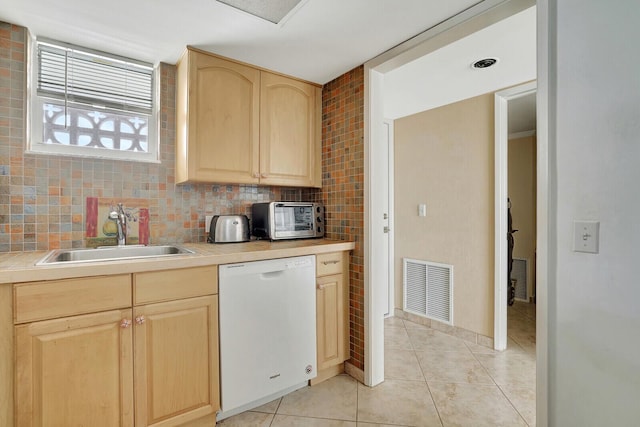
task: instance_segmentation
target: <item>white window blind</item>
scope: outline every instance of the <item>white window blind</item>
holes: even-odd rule
[[[37,43],[38,67],[38,76],[37,87],[38,95],[73,102],[110,108],[118,110],[151,114],[153,106],[153,66],[142,62],[93,51],[71,45],[39,39]]]

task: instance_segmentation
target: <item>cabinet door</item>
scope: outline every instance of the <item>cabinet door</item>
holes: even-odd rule
[[[321,370],[341,363],[348,358],[349,344],[347,298],[345,294],[346,289],[343,273],[317,278],[317,289],[316,300],[318,369]]]
[[[44,321],[15,326],[16,352],[16,425],[23,427],[58,426],[133,427],[133,386],[132,327],[128,324],[121,325],[122,320],[131,320],[131,310],[127,309]]]
[[[262,72],[261,80],[260,137],[260,168],[262,184],[275,185],[317,187],[321,187],[321,89],[303,82],[266,72]]]
[[[178,152],[177,156],[188,155],[188,180],[204,182],[259,183],[259,116],[260,72],[253,68],[204,54],[191,51],[189,55],[188,144],[188,150],[186,154]]]
[[[134,308],[136,397],[136,427],[149,426],[174,426],[215,412],[220,408],[219,385],[218,318],[218,296],[215,295],[148,305]]]

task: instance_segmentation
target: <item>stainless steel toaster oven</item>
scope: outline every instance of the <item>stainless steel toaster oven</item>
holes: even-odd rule
[[[323,204],[308,202],[270,202],[266,203],[257,203],[252,205],[252,234],[259,239],[281,240],[286,239],[315,238],[323,237],[325,232],[324,221],[324,208]]]

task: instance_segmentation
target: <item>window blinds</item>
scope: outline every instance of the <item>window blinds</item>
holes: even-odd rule
[[[69,101],[112,108],[119,110],[151,114],[153,105],[153,65],[92,51],[69,45],[37,40],[38,64],[38,95]]]

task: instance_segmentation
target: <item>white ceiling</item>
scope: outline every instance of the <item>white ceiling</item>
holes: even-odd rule
[[[479,2],[479,0],[306,0],[279,24],[265,21],[214,0],[113,0],[100,2],[81,0],[3,0],[0,4],[0,20],[29,28],[33,34],[146,61],[175,63],[188,44],[208,51],[321,84],[325,83],[419,33]]]
[[[494,92],[513,85],[536,79],[536,10],[534,6],[437,50],[432,53],[385,74],[385,116],[390,119],[395,119],[479,95]],[[497,57],[500,61],[489,69],[472,69],[470,64],[485,57]]]

